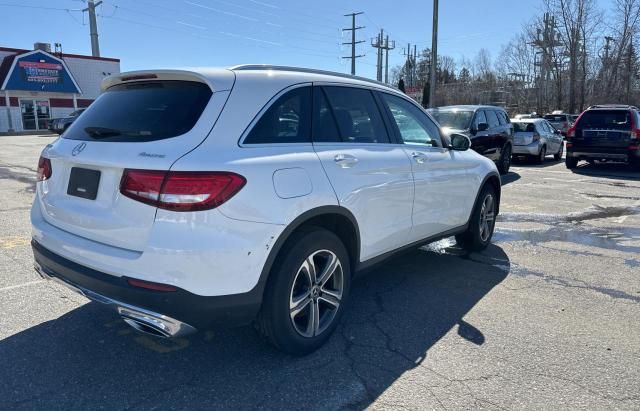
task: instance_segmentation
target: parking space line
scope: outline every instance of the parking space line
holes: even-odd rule
[[[44,280],[35,280],[33,281],[32,281],[16,285],[0,288],[0,292],[29,286],[37,284],[44,282]]]

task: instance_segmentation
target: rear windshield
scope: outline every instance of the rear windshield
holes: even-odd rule
[[[514,132],[536,132],[535,126],[533,123],[519,122],[513,122],[514,130]]]
[[[67,132],[63,134],[63,138],[75,140],[121,142],[141,142],[165,139],[181,135],[192,129],[210,99],[212,92],[208,86],[202,83],[179,81],[152,81],[117,85],[110,88],[101,95],[91,105],[72,125]]]
[[[474,112],[470,111],[449,110],[447,111],[435,109],[428,112],[437,120],[442,127],[447,127],[452,129],[463,130],[470,128],[471,122]]]
[[[543,118],[548,121],[553,122],[563,122],[567,120],[566,115],[545,115]]]
[[[631,128],[630,112],[627,110],[595,110],[591,111],[588,111],[583,114],[577,127],[581,129],[611,129],[626,130]]]

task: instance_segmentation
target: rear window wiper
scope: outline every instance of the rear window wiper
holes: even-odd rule
[[[104,138],[122,135],[122,132],[119,130],[110,128],[102,127],[85,127],[84,130],[87,134],[96,139]]]

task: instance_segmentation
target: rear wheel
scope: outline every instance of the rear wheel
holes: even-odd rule
[[[565,160],[565,164],[567,169],[572,169],[576,168],[578,163],[578,159],[574,157],[571,157],[567,156]]]
[[[496,191],[491,184],[486,184],[483,188],[479,197],[478,201],[473,210],[467,231],[455,237],[458,244],[469,251],[480,251],[488,246],[494,231],[496,214],[498,202]]]
[[[511,164],[512,154],[512,150],[511,145],[508,144],[503,147],[502,151],[501,156],[497,165],[498,171],[503,175],[508,173]]]
[[[258,321],[258,328],[272,344],[282,351],[294,355],[305,355],[317,349],[325,343],[335,329],[344,310],[344,304],[349,293],[351,277],[349,258],[346,248],[337,236],[331,232],[318,227],[310,227],[294,235],[283,248],[269,280],[262,309]]]
[[[564,143],[561,143],[560,147],[558,151],[554,156],[554,158],[556,161],[560,161],[562,158],[564,150]]]
[[[539,154],[536,158],[536,163],[541,164],[543,164],[545,160],[547,152],[546,150],[546,146],[542,146],[540,150]]]

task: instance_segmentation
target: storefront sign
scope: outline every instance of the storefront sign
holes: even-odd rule
[[[47,92],[73,93],[80,94],[80,90],[63,60],[43,51],[38,50],[16,56],[2,88],[4,90],[17,90]]]

